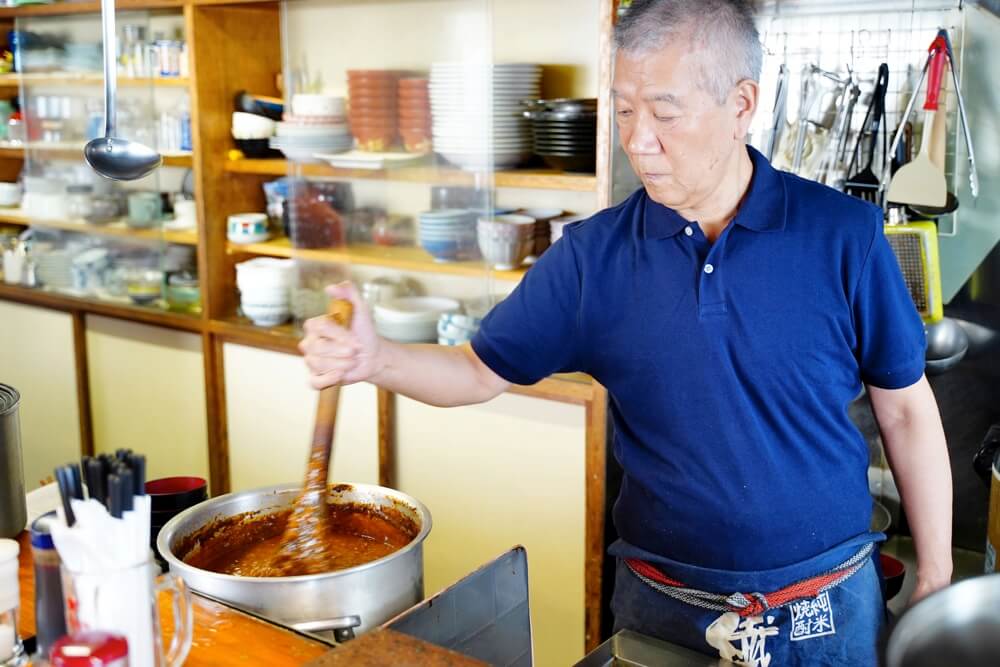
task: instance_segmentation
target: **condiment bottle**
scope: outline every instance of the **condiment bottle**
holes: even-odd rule
[[[128,642],[123,636],[99,631],[85,631],[61,638],[53,645],[50,660],[52,667],[128,667]]]
[[[8,539],[0,539],[0,667],[19,667],[27,663],[27,656],[17,630],[17,620],[20,597],[18,574],[18,565],[19,545],[16,541]]]
[[[35,612],[37,649],[39,655],[47,656],[55,641],[66,634],[67,630],[66,626],[60,569],[60,558],[54,546],[50,530],[53,521],[58,521],[54,511],[37,518],[31,525],[31,540],[34,566],[35,588]]]

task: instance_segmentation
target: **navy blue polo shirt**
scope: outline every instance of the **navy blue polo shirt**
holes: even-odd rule
[[[697,225],[638,191],[621,204],[568,227],[511,294],[489,314],[471,344],[478,357],[497,374],[515,384],[532,384],[555,372],[588,372],[608,389],[615,430],[614,453],[624,469],[624,484],[613,513],[620,537],[639,553],[718,570],[762,571],[802,562],[867,533],[871,516],[867,445],[846,411],[864,384],[891,389],[910,386],[923,376],[925,339],[923,328],[884,234],[880,209],[816,183],[773,169],[761,154],[748,147],[754,168],[751,184],[734,220],[712,244]]]

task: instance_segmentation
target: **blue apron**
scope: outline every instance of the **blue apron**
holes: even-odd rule
[[[816,597],[765,611],[760,616],[742,617],[733,612],[708,611],[678,600],[656,590],[640,579],[619,556],[611,608],[615,618],[615,631],[628,629],[739,664],[757,667],[816,666],[827,665],[839,667],[874,667],[878,665],[878,643],[887,619],[883,583],[876,549],[863,567],[845,581]],[[751,592],[767,593],[779,587],[762,590],[733,584],[738,580],[753,581],[761,573],[727,573],[717,578],[718,585],[712,586],[713,577],[701,568],[695,568],[697,583],[691,582],[692,566],[666,567],[661,557],[650,561],[667,575],[693,587],[718,593]],[[613,555],[633,557],[634,548],[617,542],[611,550]],[[829,560],[829,556],[841,557],[845,545],[841,545],[830,554],[824,554],[817,560]],[[875,534],[867,536],[870,541],[880,541],[885,537]],[[782,585],[794,583],[795,579],[788,579]],[[825,570],[811,571],[813,577]]]

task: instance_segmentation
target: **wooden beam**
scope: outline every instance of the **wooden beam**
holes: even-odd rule
[[[266,178],[234,178],[225,171],[226,155],[234,146],[230,133],[232,104],[236,93],[244,89],[259,94],[277,96],[276,75],[282,64],[279,4],[273,2],[247,5],[196,5],[185,10],[191,61],[191,98],[195,181],[199,186],[198,206],[201,244],[199,262],[202,279],[202,296],[206,319],[217,319],[230,316],[236,311],[235,278],[232,258],[226,254],[226,219],[230,214],[251,210],[265,210],[265,199],[260,185]]]
[[[396,488],[397,480],[396,397],[395,393],[378,387],[378,451],[379,485],[390,488]]]
[[[205,379],[206,413],[208,428],[208,455],[210,490],[214,497],[231,491],[231,483],[229,453],[227,411],[224,359],[224,342],[220,337],[207,333],[202,336],[202,349]]]
[[[81,450],[81,456],[94,456],[95,452],[89,380],[89,369],[86,336],[86,314],[76,311],[71,314],[73,327],[73,334],[75,369]]]
[[[93,314],[167,328],[201,333],[203,327],[201,319],[193,316],[129,304],[78,298],[61,294],[57,292],[0,283],[0,299],[68,312],[77,312]]]
[[[585,527],[585,651],[590,652],[601,643],[602,597],[603,570],[605,554],[604,548],[606,491],[605,487],[607,424],[607,392],[595,383],[594,397],[586,404],[585,469],[586,492]]]

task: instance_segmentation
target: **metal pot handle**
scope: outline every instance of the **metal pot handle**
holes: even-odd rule
[[[316,633],[332,631],[337,642],[344,642],[355,638],[354,628],[361,626],[361,620],[359,616],[355,615],[291,624],[291,627],[297,631],[307,633]]]

